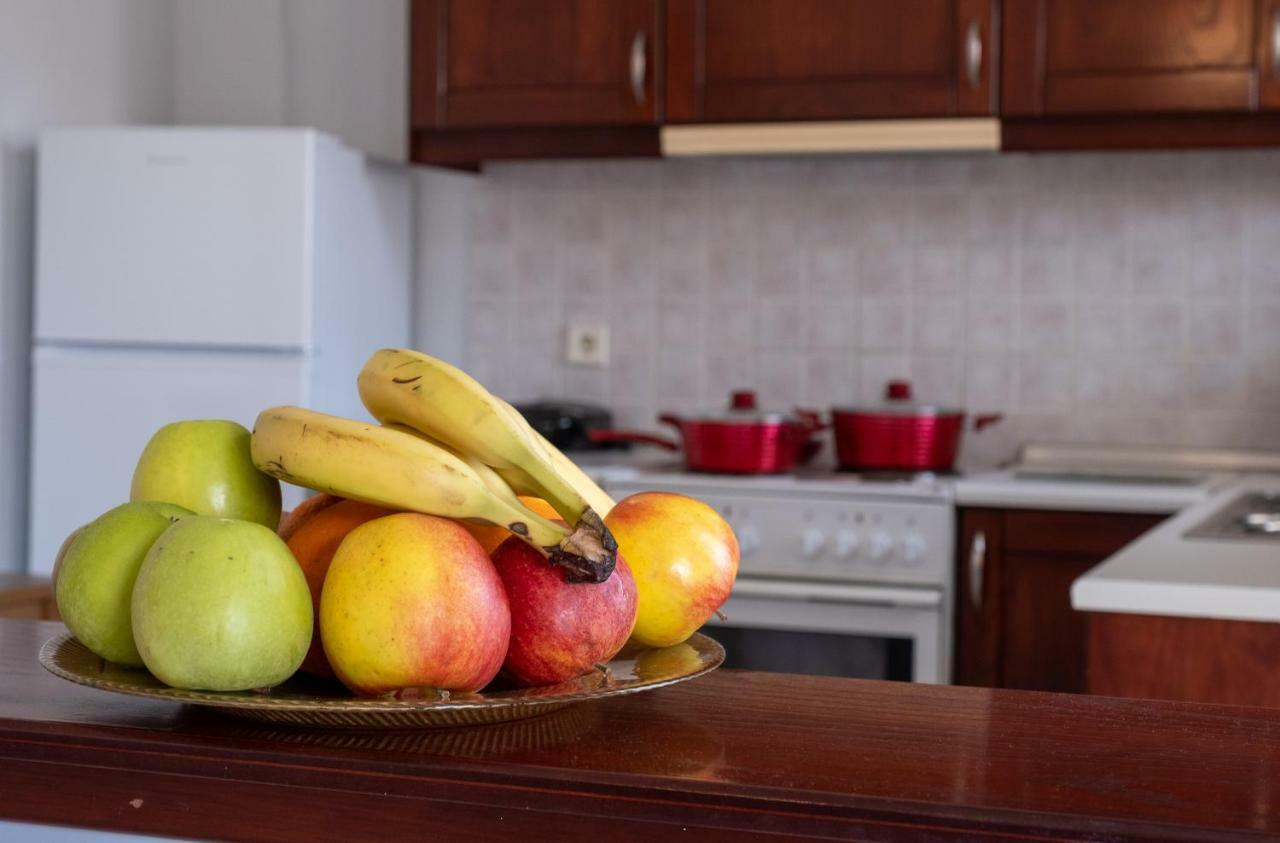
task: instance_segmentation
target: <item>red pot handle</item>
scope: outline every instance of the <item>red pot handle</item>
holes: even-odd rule
[[[673,451],[679,450],[679,444],[672,440],[656,435],[635,431],[607,430],[590,430],[587,435],[591,441],[597,444],[619,442],[625,442],[650,445]]]
[[[990,414],[979,414],[974,417],[973,427],[975,431],[979,431],[985,428],[996,424],[1004,419],[1004,414],[1000,413],[992,413]]]
[[[678,430],[682,430],[681,421],[679,417],[671,413],[663,413],[658,416],[658,422],[675,427]]]
[[[824,422],[819,411],[796,408],[793,413],[810,434],[819,432],[828,429],[831,425]]]

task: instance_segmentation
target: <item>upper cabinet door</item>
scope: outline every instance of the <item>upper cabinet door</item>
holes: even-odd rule
[[[1251,111],[1275,96],[1274,44],[1277,4],[1274,0],[1028,0],[1005,0],[1002,114],[1024,116],[1047,115]]]
[[[885,117],[988,115],[994,110],[993,54],[995,18],[991,0],[675,0],[668,0],[668,122],[707,122],[825,120]]]
[[[505,127],[630,125],[652,123],[659,117],[659,0],[414,0],[412,12],[412,125],[418,129]]]

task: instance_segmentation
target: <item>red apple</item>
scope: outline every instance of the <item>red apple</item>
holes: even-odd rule
[[[615,570],[605,582],[597,584],[567,582],[563,569],[556,567],[526,543],[512,537],[496,548],[491,558],[507,591],[511,613],[511,635],[503,670],[525,686],[558,683],[588,672],[595,664],[610,660],[625,644],[635,623],[637,600],[635,583],[626,561],[619,554]]]

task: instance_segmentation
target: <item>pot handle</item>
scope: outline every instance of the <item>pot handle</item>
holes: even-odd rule
[[[831,425],[823,421],[822,414],[818,411],[807,409],[796,408],[792,411],[805,428],[808,433],[813,434],[828,429]]]
[[[659,436],[638,431],[600,430],[588,430],[588,438],[595,444],[623,442],[655,446],[671,451],[679,451],[679,444],[672,440]]]
[[[979,431],[996,424],[1004,419],[1004,414],[1000,413],[992,413],[988,414],[979,414],[974,417],[973,424],[973,430]]]
[[[658,416],[658,422],[675,427],[677,430],[681,430],[681,421],[679,417],[671,413],[663,413]]]

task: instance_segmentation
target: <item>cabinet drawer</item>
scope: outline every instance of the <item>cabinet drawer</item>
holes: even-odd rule
[[[1143,514],[1024,510],[1009,510],[1005,516],[1005,547],[1007,552],[1071,556],[1105,557],[1114,553],[1164,520],[1165,515]]]

